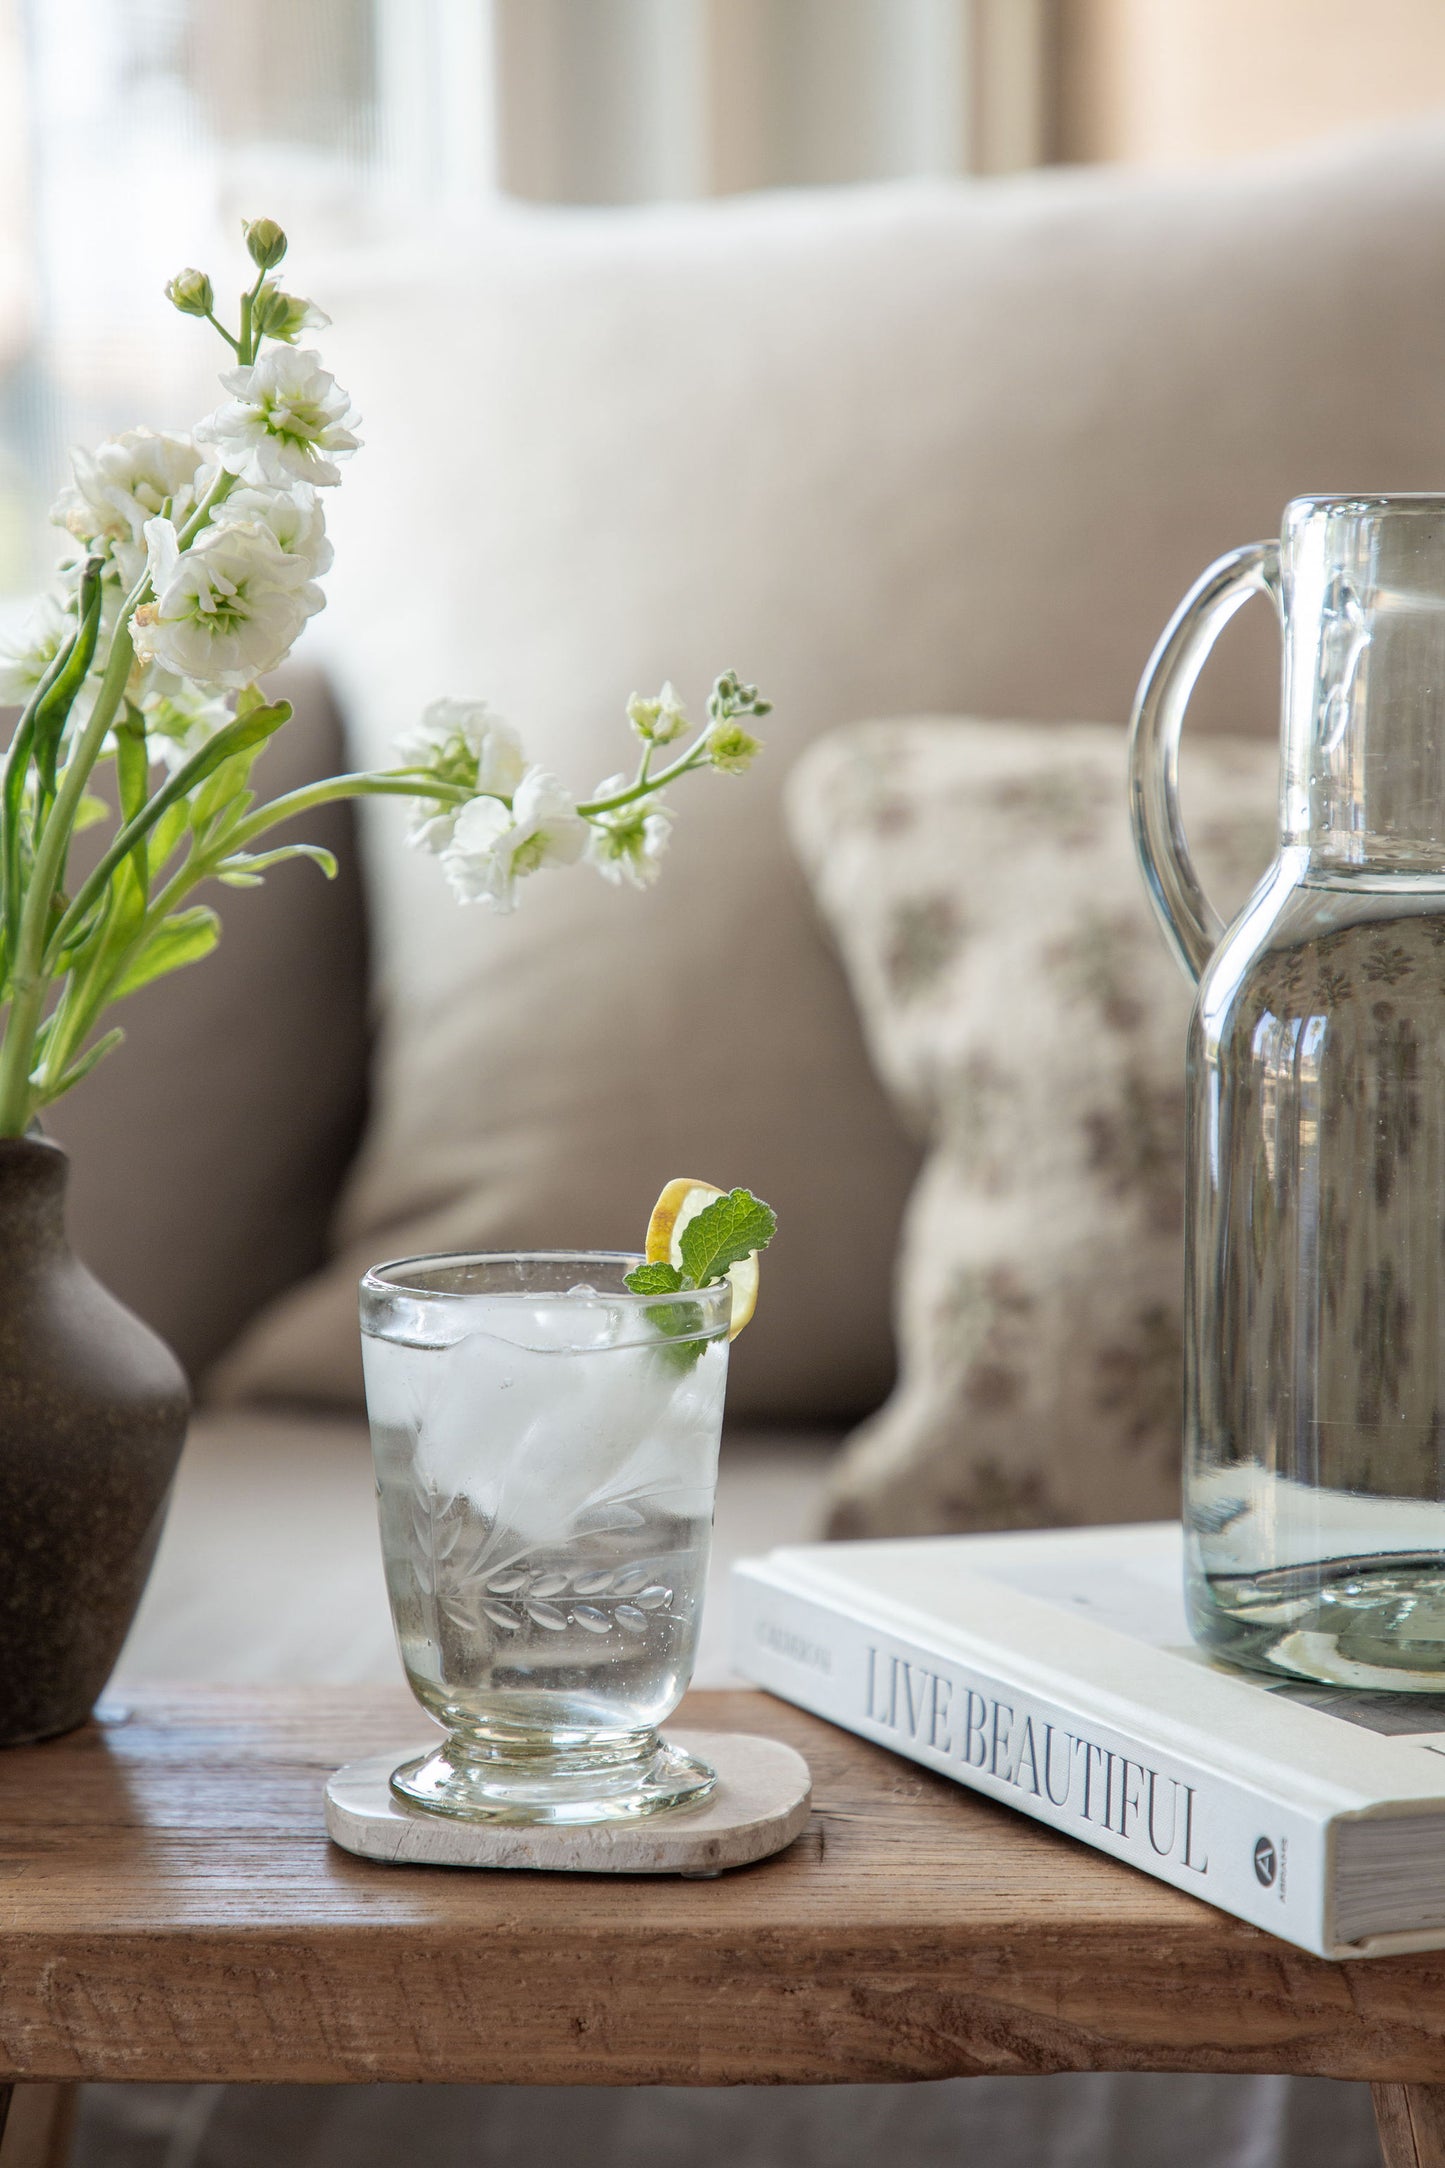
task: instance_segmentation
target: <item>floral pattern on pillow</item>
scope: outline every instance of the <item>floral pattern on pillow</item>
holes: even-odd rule
[[[891,1400],[850,1441],[834,1475],[832,1533],[865,1536],[1148,1518],[1178,1510],[1184,1121],[1183,1056],[1190,993],[1149,912],[1127,827],[1124,733],[1116,728],[924,719],[849,728],[811,748],[789,781],[789,817],[795,844],[845,963],[877,1070],[929,1154],[910,1205],[895,1287],[901,1377]],[[1209,737],[1188,749],[1184,803],[1206,887],[1228,916],[1241,905],[1273,854],[1278,755],[1263,742]]]

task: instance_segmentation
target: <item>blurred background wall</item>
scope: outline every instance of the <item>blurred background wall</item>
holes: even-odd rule
[[[267,211],[306,235],[302,283],[332,249],[378,246],[411,221],[469,220],[505,195],[578,204],[648,201],[775,186],[842,185],[897,175],[1000,173],[1066,159],[1169,166],[1280,146],[1445,105],[1445,0],[1167,0],[223,0],[0,0],[0,619],[44,576],[50,549],[43,518],[69,445],[146,419],[176,426],[212,402],[209,353],[158,300],[165,277],[185,263],[219,264],[242,216]]]
[[[1055,0],[1049,156],[1065,160],[1110,160],[1157,166],[1188,164],[1294,144],[1343,129],[1390,121],[1445,106],[1445,4],[1436,0],[1302,0]]]

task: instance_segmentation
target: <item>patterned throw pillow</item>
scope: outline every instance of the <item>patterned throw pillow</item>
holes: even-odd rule
[[[930,1153],[909,1207],[895,1294],[902,1376],[891,1400],[851,1438],[835,1477],[831,1532],[851,1536],[1137,1519],[1176,1512],[1179,1451],[1184,1039],[1191,996],[1147,906],[1126,822],[1124,733],[1116,728],[924,720],[850,727],[812,747],[790,778],[789,813],[795,843],[849,973],[877,1070]],[[1268,744],[1214,735],[1185,748],[1185,815],[1205,886],[1231,917],[1273,854],[1277,754]]]

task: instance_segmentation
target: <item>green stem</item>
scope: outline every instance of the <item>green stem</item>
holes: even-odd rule
[[[69,1049],[83,1042],[102,1004],[87,999],[104,957],[103,942],[83,970],[67,978],[59,1001],[47,1020],[44,1057],[37,1066],[35,1081],[36,1104],[45,1104],[50,1083],[69,1066]]]
[[[39,837],[17,940],[12,977],[12,999],[0,1048],[0,1136],[21,1136],[29,1124],[32,1097],[31,1074],[49,980],[44,968],[49,924],[66,861],[76,812],[105,737],[124,696],[133,656],[128,623],[148,583],[144,574],[123,607],[95,705],[76,750],[63,772],[53,807]]]
[[[184,798],[234,751],[244,750],[245,725],[267,717],[276,725],[290,717],[290,704],[280,704],[235,718],[166,780],[116,833],[68,907],[46,946],[46,962],[54,966],[70,938],[78,932],[89,910],[102,895],[114,871],[135,851],[171,807]],[[281,705],[285,705],[286,715],[281,717]]]
[[[17,942],[21,911],[19,834],[25,774],[30,758],[37,716],[72,659],[83,634],[83,624],[78,620],[75,634],[57,650],[17,721],[0,776],[0,980],[8,975],[8,960],[13,945]]]
[[[267,276],[266,270],[261,269],[253,286],[241,299],[240,326],[240,337],[237,347],[238,357],[243,365],[249,366],[254,362],[259,341],[253,337],[253,319],[254,305]]]
[[[593,818],[619,809],[662,790],[672,782],[691,770],[707,764],[708,758],[706,750],[708,731],[704,730],[689,749],[673,763],[654,777],[643,775],[631,786],[617,794],[577,805],[577,813],[584,818]]]
[[[301,787],[263,806],[226,835],[224,856],[249,848],[250,844],[274,827],[300,815],[341,800],[369,796],[433,797],[442,805],[463,805],[476,795],[462,786],[397,774],[358,772]]]
[[[207,310],[205,314],[206,320],[210,322],[234,353],[239,356],[240,352],[239,342],[225,327],[216,316],[213,310]]]
[[[203,526],[207,524],[215,507],[227,497],[235,487],[239,477],[222,468],[218,473],[215,481],[177,534],[177,546],[180,551],[187,549]]]
[[[331,779],[299,789],[259,809],[257,813],[211,839],[205,853],[188,856],[156,894],[123,947],[107,955],[104,950],[88,968],[75,998],[68,987],[43,1066],[42,1087],[63,1076],[105,1007],[131,957],[187,895],[216,874],[219,864],[277,825],[326,804],[361,795],[419,795],[416,781],[360,773]],[[68,926],[80,919],[131,846],[122,830],[80,892],[51,940],[52,956],[62,944]],[[464,803],[472,795],[459,786],[433,782],[429,790],[444,802]],[[150,823],[143,814],[134,826]],[[145,809],[148,815],[160,796]]]

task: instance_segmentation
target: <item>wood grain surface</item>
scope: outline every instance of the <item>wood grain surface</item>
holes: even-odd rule
[[[1445,2087],[1430,2085],[1375,2084],[1372,2091],[1384,2168],[1445,2168]]]
[[[678,1721],[709,1729],[760,1730],[798,1746],[814,1769],[815,1815],[789,1852],[716,1881],[627,1880],[372,1865],[331,1846],[322,1828],[322,1781],[339,1762],[424,1742],[427,1727],[403,1692],[200,1688],[142,1695],[69,1739],[0,1754],[0,2079],[725,2083],[903,2079],[1077,2068],[1302,2071],[1386,2081],[1445,2081],[1445,1954],[1328,1965],[769,1697],[747,1693],[690,1696]]]

